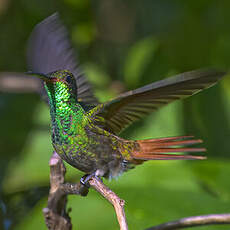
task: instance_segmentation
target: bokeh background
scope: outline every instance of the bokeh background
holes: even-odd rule
[[[210,66],[228,70],[230,66],[230,1],[206,0],[174,0],[125,0],[65,0],[61,1],[41,0],[0,0],[0,71],[26,72],[26,48],[29,35],[36,24],[56,11],[60,12],[61,17],[68,29],[80,63],[87,76],[94,86],[96,94],[102,102],[115,96],[121,92],[141,86],[177,73]],[[208,159],[204,161],[161,161],[148,162],[125,174],[116,180],[106,182],[120,197],[126,200],[126,213],[130,229],[143,229],[167,221],[188,216],[230,212],[230,77],[228,76],[217,85],[182,102],[173,103],[132,126],[121,135],[127,138],[145,138],[191,134],[203,139],[207,152]],[[46,206],[47,195],[49,187],[49,171],[48,162],[52,152],[49,130],[49,111],[45,103],[41,101],[37,93],[9,92],[0,92],[0,229],[8,230],[46,229],[41,209]],[[118,229],[113,208],[97,192],[91,191],[87,197],[69,196],[68,206],[72,208],[71,215],[74,229]],[[67,166],[67,181],[77,181],[83,176],[82,172]],[[229,226],[208,226],[197,229],[229,229]]]

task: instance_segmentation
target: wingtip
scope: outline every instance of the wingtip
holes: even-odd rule
[[[223,71],[218,71],[217,69],[215,74],[217,81],[220,81],[223,77],[227,75],[227,72]]]
[[[210,75],[212,75],[216,80],[217,81],[221,80],[227,73],[226,71],[221,70],[217,68],[209,68],[209,69],[207,68],[202,70],[207,71],[211,72],[210,73]]]

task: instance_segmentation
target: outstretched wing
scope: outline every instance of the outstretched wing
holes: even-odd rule
[[[93,94],[91,86],[87,81],[83,74],[80,71],[75,58],[73,49],[69,40],[67,31],[63,24],[60,21],[58,13],[54,13],[54,14],[47,18],[37,25],[33,31],[29,40],[28,50],[27,55],[28,66],[30,71],[34,72],[47,74],[48,73],[59,70],[68,70],[73,73],[76,79],[78,90],[78,99],[84,103],[94,105],[98,103],[96,99]]]
[[[145,86],[122,94],[118,97],[103,104],[99,105],[91,111],[91,114],[96,116],[94,120],[94,123],[102,128],[115,134],[119,133],[129,125],[134,122],[140,119],[144,116],[173,101],[185,98],[213,85],[224,76],[224,73],[212,70],[195,70],[197,71],[186,72]]]

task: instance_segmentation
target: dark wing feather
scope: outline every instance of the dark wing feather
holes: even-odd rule
[[[68,70],[73,73],[76,79],[78,91],[78,99],[84,103],[94,105],[98,103],[96,99],[93,94],[91,86],[87,81],[83,74],[80,71],[75,58],[74,52],[69,39],[67,31],[63,24],[60,21],[58,13],[55,13],[38,24],[33,31],[30,38],[28,48],[27,57],[29,70],[33,72],[42,73],[46,74],[54,71],[61,70]]]
[[[213,85],[224,76],[224,73],[213,70],[195,70],[197,71],[186,72],[173,77],[162,80],[128,92],[122,94],[118,97],[113,100],[107,102],[95,108],[93,114],[100,118],[101,117],[105,119],[95,119],[95,124],[115,134],[119,133],[125,128],[132,123],[146,115],[171,102],[176,100],[185,98]]]

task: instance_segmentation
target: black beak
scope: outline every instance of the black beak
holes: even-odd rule
[[[48,75],[40,73],[36,73],[31,71],[26,72],[27,75],[29,75],[37,77],[46,82],[50,81],[51,79]]]

